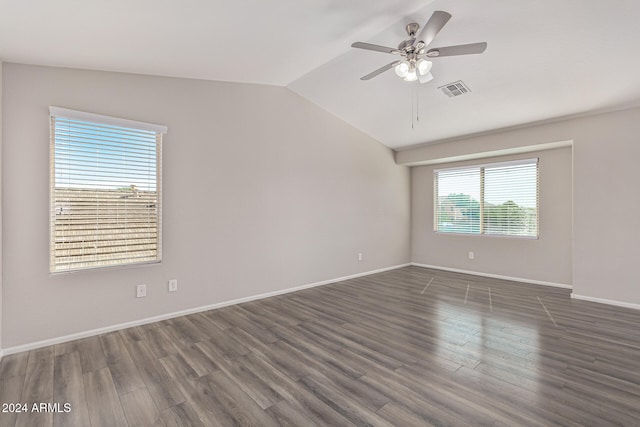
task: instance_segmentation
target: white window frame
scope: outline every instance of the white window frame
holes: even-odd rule
[[[168,130],[166,126],[80,111],[51,106],[50,111],[50,273],[55,274],[98,269],[135,266],[160,263],[162,259],[162,138]],[[128,129],[134,131],[144,131],[156,133],[155,154],[155,217],[156,223],[155,244],[155,257],[149,260],[137,261],[127,260],[126,257],[120,260],[108,260],[114,262],[100,261],[96,260],[87,262],[73,261],[66,263],[57,262],[60,257],[56,256],[56,161],[56,130],[55,119],[64,120],[70,120],[86,122],[99,126],[114,126]],[[127,255],[126,250],[121,253]]]
[[[434,169],[433,174],[434,195],[433,202],[433,229],[435,233],[443,235],[484,236],[490,237],[524,239],[539,239],[540,233],[539,198],[539,158],[529,158],[517,160],[477,164],[448,168],[444,168]],[[484,232],[485,225],[484,222],[485,200],[484,194],[485,186],[484,170],[487,168],[523,165],[534,163],[536,172],[536,192],[535,196],[536,202],[535,210],[536,222],[536,235],[521,235],[511,234],[489,233]],[[467,171],[465,170],[480,170],[480,184],[479,207],[480,211],[479,218],[479,232],[446,231],[442,231],[438,229],[439,220],[438,215],[439,202],[438,185],[438,173],[443,172]]]

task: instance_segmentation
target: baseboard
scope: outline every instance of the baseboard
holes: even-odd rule
[[[572,293],[571,296],[572,299],[581,300],[598,303],[605,304],[633,309],[640,310],[640,304],[627,303],[615,300],[604,299],[600,298],[591,297]]]
[[[423,264],[411,262],[411,265],[421,267],[445,271],[467,274],[498,279],[506,280],[539,285],[555,287],[567,289],[572,289],[572,285],[566,284],[543,281],[514,277],[479,272],[459,269]]]
[[[333,283],[393,270],[411,265],[410,263],[402,264],[351,275],[275,291],[198,307],[169,313],[114,325],[80,332],[63,336],[7,348],[0,350],[0,355],[8,355],[22,352],[84,338],[151,323],[163,320],[210,310],[284,294]]]

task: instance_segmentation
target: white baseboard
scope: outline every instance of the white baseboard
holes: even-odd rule
[[[417,263],[412,262],[411,265],[421,267],[452,272],[467,274],[498,279],[527,283],[546,286],[549,286],[567,289],[572,289],[572,285],[566,284],[543,281],[514,277],[485,273],[466,270],[445,267],[429,265]]]
[[[104,327],[39,341],[2,349],[0,351],[0,359],[2,354],[7,355],[13,354],[84,338],[151,323],[159,321],[228,306],[298,291],[310,288],[329,284],[388,271],[412,265],[409,263],[399,265],[383,268],[332,279],[256,295],[193,308],[160,315]]]
[[[604,299],[600,298],[591,297],[572,293],[571,296],[572,299],[588,301],[598,303],[611,305],[640,310],[640,304],[628,303],[615,300]]]

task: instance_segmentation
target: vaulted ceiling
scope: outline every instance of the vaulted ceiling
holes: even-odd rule
[[[180,1],[136,0],[84,1],[0,0],[0,59],[10,62],[286,86],[390,147],[396,149],[509,127],[598,111],[606,111],[640,104],[640,2],[636,0],[538,0],[530,2],[507,0],[364,1],[317,0],[313,2],[290,0],[246,0],[239,2],[216,0],[186,0]],[[407,36],[403,27],[410,22],[424,24],[435,10],[445,10],[454,16],[436,37],[431,47],[486,41],[489,47],[483,54],[433,59],[434,80],[426,84],[406,83],[390,71],[366,82],[358,78],[396,59],[392,55],[349,48],[354,40],[394,47]],[[460,97],[448,98],[438,87],[461,79],[472,91]]]

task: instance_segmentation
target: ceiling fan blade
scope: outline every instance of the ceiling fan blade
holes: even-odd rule
[[[426,53],[426,56],[431,58],[447,56],[465,55],[472,54],[479,54],[485,51],[487,44],[486,42],[481,42],[477,43],[474,43],[462,45],[447,46],[443,47],[429,49]]]
[[[414,41],[414,45],[418,42],[423,42],[423,47],[428,46],[432,42],[435,37],[442,29],[452,16],[452,15],[446,12],[442,11],[435,11],[433,14],[424,26]]]
[[[369,80],[375,77],[380,74],[389,70],[396,66],[401,61],[394,61],[360,78],[360,80]]]
[[[401,53],[398,49],[377,45],[368,43],[360,42],[354,42],[351,47],[381,52],[386,53],[397,54]]]

